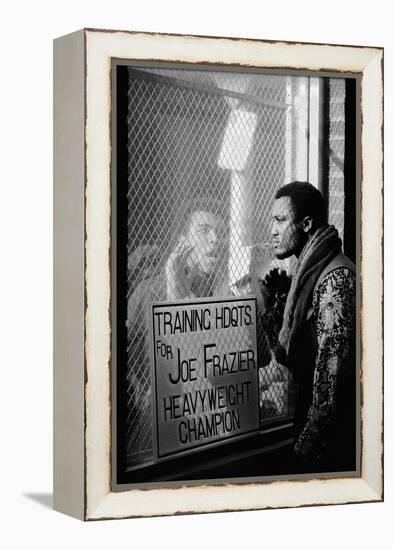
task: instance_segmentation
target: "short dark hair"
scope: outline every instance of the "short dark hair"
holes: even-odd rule
[[[312,217],[314,222],[314,227],[318,227],[327,221],[326,207],[322,195],[318,189],[311,184],[307,182],[294,181],[283,186],[276,192],[275,199],[278,199],[282,197],[289,197],[295,214],[295,221],[299,221],[308,216]]]
[[[194,212],[208,212],[224,220],[226,217],[224,214],[225,211],[223,202],[219,200],[212,197],[201,197],[192,197],[183,212],[181,227],[182,231],[182,234],[186,234],[190,227]]]

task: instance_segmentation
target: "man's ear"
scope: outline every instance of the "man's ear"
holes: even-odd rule
[[[310,233],[313,227],[313,219],[311,216],[307,216],[303,218],[302,223],[302,227],[305,233]]]

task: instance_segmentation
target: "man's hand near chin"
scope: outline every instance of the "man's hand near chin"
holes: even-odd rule
[[[196,267],[189,265],[189,258],[194,248],[183,238],[181,238],[178,244],[167,260],[165,269],[167,290],[167,299],[171,301],[181,299],[192,298],[193,296],[191,289],[192,282],[196,272]]]

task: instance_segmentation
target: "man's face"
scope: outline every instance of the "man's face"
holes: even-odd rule
[[[221,220],[211,213],[206,211],[194,211],[191,215],[188,231],[186,237],[188,242],[193,248],[190,254],[189,260],[198,267],[202,273],[209,274],[213,272],[217,264],[219,251],[218,249],[219,233],[221,224]]]
[[[292,206],[290,197],[282,197],[274,201],[272,217],[273,218],[272,235],[272,241],[277,259],[284,259],[294,255],[299,255],[307,239],[307,234],[303,231],[301,222],[295,222],[295,214]]]

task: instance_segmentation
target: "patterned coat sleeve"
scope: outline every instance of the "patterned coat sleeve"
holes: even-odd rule
[[[321,457],[327,444],[327,432],[337,418],[337,387],[341,377],[346,375],[349,367],[350,349],[353,343],[355,324],[355,274],[349,268],[339,267],[327,274],[315,290],[313,298],[313,308],[316,320],[316,329],[318,345],[318,350],[314,374],[312,403],[308,412],[306,424],[295,445],[295,452],[303,460],[314,461]]]

